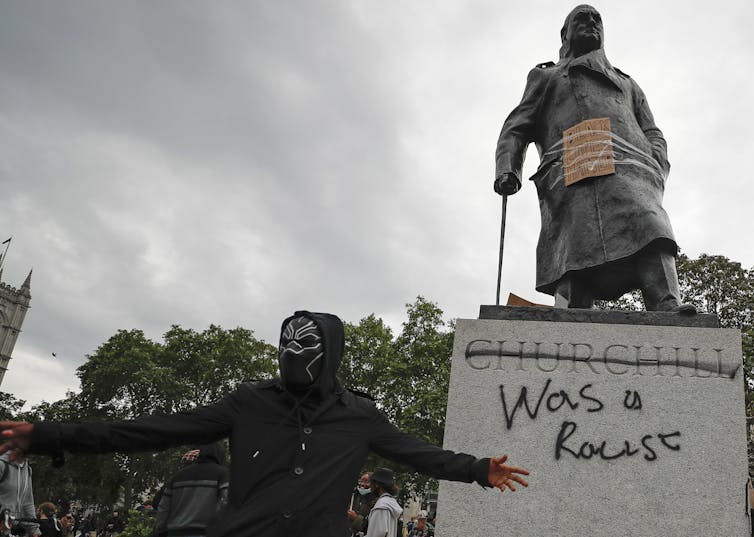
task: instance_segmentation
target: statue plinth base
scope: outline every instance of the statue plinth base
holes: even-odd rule
[[[510,494],[460,483],[441,482],[438,509],[437,537],[486,537],[492,534],[539,537],[749,535],[747,496],[747,447],[740,331],[720,328],[714,315],[683,316],[665,313],[635,313],[482,306],[481,320],[458,319],[455,336],[444,447],[481,456],[509,454],[511,464],[531,469],[530,487]]]

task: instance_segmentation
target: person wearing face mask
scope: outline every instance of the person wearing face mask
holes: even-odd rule
[[[12,458],[27,453],[49,454],[57,464],[62,463],[64,450],[76,453],[99,453],[119,451],[159,450],[182,444],[207,444],[229,436],[231,455],[229,502],[207,529],[207,537],[253,536],[258,537],[296,537],[347,536],[348,520],[344,514],[355,479],[370,451],[439,479],[476,483],[503,491],[529,485],[523,477],[529,471],[506,464],[507,456],[478,459],[474,456],[441,449],[400,431],[391,424],[370,398],[344,388],[335,375],[344,351],[344,327],[339,318],[331,314],[299,311],[282,322],[278,359],[281,377],[265,381],[243,383],[216,404],[174,414],[142,416],[133,420],[105,423],[0,422],[0,452],[10,452]]]
[[[377,500],[377,496],[373,493],[371,485],[371,473],[364,473],[360,478],[357,485],[352,494],[350,507],[347,513],[352,536],[363,535],[365,530],[365,520]]]

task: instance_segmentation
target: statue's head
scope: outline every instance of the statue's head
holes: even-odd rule
[[[561,41],[560,58],[576,57],[603,47],[604,43],[604,34],[601,16],[594,7],[584,4],[576,7],[569,13],[561,30]]]

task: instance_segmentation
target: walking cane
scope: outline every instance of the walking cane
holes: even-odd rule
[[[496,306],[500,306],[500,298],[501,276],[503,260],[504,241],[507,205],[507,194],[501,195],[502,201],[501,229],[500,234],[499,256],[498,265],[497,284],[496,299]]]

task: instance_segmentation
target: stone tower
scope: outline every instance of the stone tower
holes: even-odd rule
[[[19,290],[2,281],[2,271],[0,267],[0,385],[1,385],[19,333],[31,300],[30,283],[32,274],[31,270]]]

